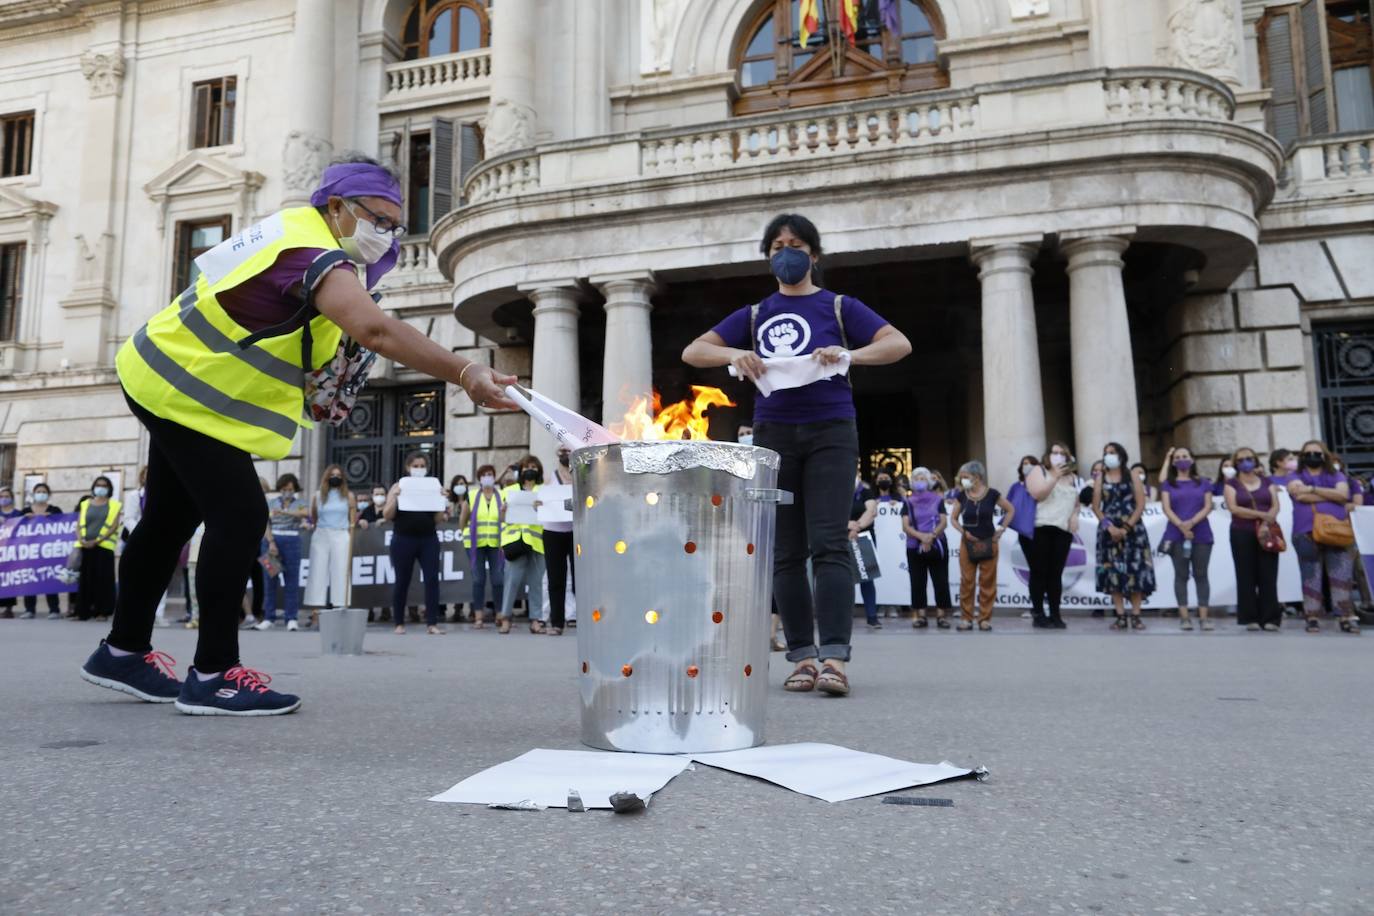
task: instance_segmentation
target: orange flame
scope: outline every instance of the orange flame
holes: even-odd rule
[[[646,441],[687,439],[692,440],[706,440],[709,423],[705,416],[706,410],[716,406],[732,407],[736,406],[720,388],[692,386],[693,398],[662,408],[660,394],[655,390],[651,400],[643,397],[637,398],[625,414],[622,422],[610,424],[609,431],[623,439]]]

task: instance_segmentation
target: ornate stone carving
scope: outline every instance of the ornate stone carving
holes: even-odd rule
[[[673,46],[685,5],[684,0],[640,0],[640,36],[641,74],[665,73],[671,71]]]
[[[1239,85],[1240,81],[1237,65],[1239,50],[1234,0],[1175,0],[1175,7],[1169,18],[1171,65],[1202,72],[1234,85]]]
[[[1010,0],[1010,9],[1012,21],[1048,16],[1050,12],[1049,0]]]
[[[290,193],[308,195],[317,185],[320,177],[332,154],[332,143],[308,131],[296,129],[288,133],[285,144],[283,158],[283,180],[286,190]]]
[[[488,124],[485,138],[486,154],[488,158],[533,146],[535,113],[531,108],[508,99],[497,99],[492,101],[487,120]]]
[[[96,98],[120,94],[125,67],[122,52],[117,50],[104,54],[87,51],[81,58],[81,71],[90,84],[91,96]]]

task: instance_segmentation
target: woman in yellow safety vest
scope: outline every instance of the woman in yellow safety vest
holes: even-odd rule
[[[512,524],[508,521],[510,496],[521,491],[535,492],[543,482],[543,463],[534,455],[526,455],[519,463],[518,483],[512,484],[503,491],[501,546],[506,563],[505,584],[498,621],[498,631],[504,634],[510,631],[514,600],[525,598],[531,633],[542,633],[544,626],[541,618],[543,602],[543,582],[545,564],[542,527],[536,524]]]
[[[479,489],[473,498],[465,540],[469,548],[470,561],[473,572],[472,589],[473,629],[484,628],[487,608],[495,610],[503,607],[503,594],[505,563],[501,547],[501,525],[504,503],[501,493],[496,486],[495,467],[487,463],[477,469]],[[490,580],[492,601],[485,601],[486,587]]]
[[[79,506],[75,547],[81,551],[80,572],[74,614],[80,620],[107,620],[115,608],[115,546],[122,524],[122,503],[113,496],[113,484],[108,477],[101,475],[93,481],[89,496]]]
[[[382,311],[369,293],[395,263],[405,228],[400,185],[394,174],[373,160],[356,155],[327,167],[308,206],[281,210],[195,258],[194,283],[124,343],[115,362],[130,409],[148,431],[151,449],[143,520],[130,535],[122,560],[120,589],[112,631],[82,667],[83,678],[151,702],[173,702],[188,714],[260,716],[293,712],[301,699],[269,689],[267,676],[242,666],[238,653],[238,611],[268,518],[253,459],[280,460],[289,454],[300,428],[313,425],[304,416],[307,374],[335,362],[345,335],[365,349],[462,388],[477,406],[514,409],[502,392],[513,381],[430,340],[424,333]],[[205,527],[196,585],[201,617],[195,661],[184,682],[177,681],[169,658],[150,647],[154,611],[184,545],[201,522]]]

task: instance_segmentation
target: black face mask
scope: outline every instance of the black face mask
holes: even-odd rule
[[[342,476],[332,476],[327,479],[330,487],[340,487],[344,483]]]
[[[560,454],[558,458],[560,465],[564,467],[570,467],[570,456],[567,454]]]
[[[1323,453],[1311,452],[1305,452],[1302,457],[1302,461],[1305,466],[1312,469],[1320,468],[1324,465],[1325,459]]]
[[[876,485],[879,490],[889,490],[892,485],[891,481],[887,479],[879,479]]]
[[[521,474],[521,480],[528,481],[539,482],[541,475],[538,470],[531,468],[524,470]]]

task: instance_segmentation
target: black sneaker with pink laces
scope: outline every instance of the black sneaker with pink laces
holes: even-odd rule
[[[266,674],[240,666],[236,666],[208,680],[202,680],[193,666],[188,672],[176,701],[176,710],[189,715],[245,716],[268,716],[289,714],[300,708],[301,700],[298,696],[280,693],[267,688],[272,678]]]
[[[146,702],[157,703],[172,703],[178,698],[182,685],[174,675],[175,660],[165,653],[153,650],[146,652],[115,656],[103,639],[100,644],[80,669],[81,678],[94,684],[128,694]]]

